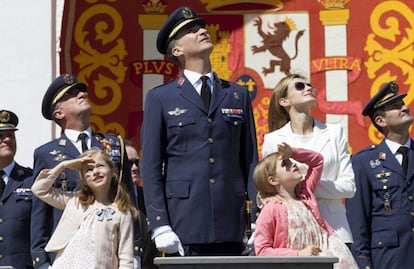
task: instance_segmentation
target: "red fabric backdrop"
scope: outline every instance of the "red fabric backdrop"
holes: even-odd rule
[[[262,29],[272,35],[272,23],[289,22],[290,34],[283,43],[283,48],[291,58],[298,51],[298,56],[290,62],[291,68],[298,68],[309,74],[312,82],[318,90],[318,104],[313,112],[315,117],[325,122],[326,113],[348,115],[348,137],[351,151],[355,152],[372,143],[377,143],[382,138],[374,129],[367,118],[362,118],[360,113],[363,105],[386,81],[395,80],[399,83],[402,92],[408,92],[406,102],[410,107],[413,100],[414,50],[414,1],[304,0],[275,1],[257,0],[248,1],[214,0],[169,1],[164,0],[128,1],[93,1],[79,0],[65,2],[61,40],[61,72],[70,72],[89,85],[89,93],[93,108],[92,124],[95,130],[120,134],[129,139],[138,147],[143,114],[144,74],[157,74],[165,77],[162,81],[168,81],[180,72],[170,61],[161,57],[153,59],[143,55],[143,46],[155,45],[155,40],[143,40],[144,31],[156,31],[168,14],[180,5],[187,4],[207,19],[209,32],[216,44],[212,57],[213,66],[219,76],[246,86],[252,94],[260,150],[263,134],[267,132],[267,107],[271,89],[284,74],[278,66],[266,76],[262,72],[276,57],[271,54],[252,53],[252,46],[261,46],[263,41],[254,22],[260,17],[263,21]],[[342,37],[347,49],[346,55],[326,57],[325,52],[325,28],[321,19],[321,12],[326,11],[325,1],[331,6],[342,5],[338,10],[349,10],[349,19],[344,25],[346,34]],[[331,70],[348,70],[348,101],[326,102],[326,89],[325,73]],[[297,40],[298,47],[295,51],[295,39],[301,29],[305,34]]]

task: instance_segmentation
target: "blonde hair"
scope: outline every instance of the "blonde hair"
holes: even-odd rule
[[[306,76],[299,74],[292,74],[283,78],[278,82],[273,91],[270,99],[268,115],[268,126],[269,132],[279,129],[285,125],[290,119],[288,112],[279,104],[279,100],[287,96],[288,89],[289,87],[289,83],[294,79],[300,78],[301,79],[307,80]]]
[[[255,186],[258,191],[264,194],[271,195],[277,194],[277,191],[275,187],[269,183],[268,178],[272,176],[276,176],[276,172],[277,162],[279,158],[279,154],[276,152],[268,155],[257,164],[254,170],[253,175],[253,181]]]
[[[138,218],[138,212],[131,200],[129,193],[124,185],[120,181],[117,167],[110,157],[105,151],[95,147],[94,147],[82,153],[80,157],[89,156],[87,155],[97,156],[101,156],[105,162],[109,166],[113,176],[111,181],[111,185],[109,193],[110,200],[115,203],[117,207],[121,212],[125,212],[130,211],[134,221]],[[81,171],[80,175],[81,179],[80,184],[79,200],[82,206],[86,207],[92,204],[95,200],[94,194],[91,189],[87,184],[83,173]]]

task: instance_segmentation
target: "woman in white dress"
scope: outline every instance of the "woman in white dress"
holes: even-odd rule
[[[133,222],[137,217],[137,211],[130,200],[128,193],[118,177],[116,166],[106,152],[94,147],[82,154],[79,158],[71,160],[65,160],[52,169],[41,170],[32,187],[33,193],[47,203],[64,211],[56,229],[45,248],[49,252],[57,252],[57,256],[51,268],[66,269],[78,268],[93,269],[133,268]],[[76,192],[65,191],[53,187],[55,180],[66,169],[72,169],[80,172],[80,190]]]
[[[262,153],[263,158],[269,154],[277,151],[277,145],[284,141],[293,147],[309,149],[321,153],[324,158],[323,170],[320,182],[315,191],[316,196],[321,213],[342,241],[349,245],[353,242],[349,225],[346,216],[346,210],[342,201],[343,198],[353,198],[355,191],[354,175],[348,150],[347,140],[340,125],[336,124],[323,123],[311,117],[311,110],[316,104],[316,91],[305,76],[293,74],[280,80],[273,91],[270,101],[268,119],[269,133],[265,135]]]

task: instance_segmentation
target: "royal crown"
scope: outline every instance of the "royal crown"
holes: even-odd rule
[[[345,6],[352,0],[318,0],[319,3],[326,9],[341,9],[345,8]]]
[[[162,3],[162,1],[158,0],[148,0],[146,3],[142,4],[142,5],[144,9],[145,13],[153,13],[160,14],[164,13],[164,11],[167,5]]]
[[[298,29],[296,27],[296,26],[295,22],[291,19],[287,17],[285,18],[285,22],[288,26],[291,31]]]

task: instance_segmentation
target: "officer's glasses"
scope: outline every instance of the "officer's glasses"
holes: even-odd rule
[[[401,100],[397,101],[396,101],[389,104],[383,105],[385,106],[381,109],[384,111],[395,110],[400,110],[404,105],[405,107],[405,102]]]
[[[15,139],[15,135],[14,131],[0,131],[0,141],[2,141],[6,139],[6,138]]]
[[[79,93],[80,92],[86,92],[86,90],[82,88],[72,87],[74,88],[72,88],[65,92],[65,93],[59,101],[62,101],[67,100],[73,97],[76,97]]]

